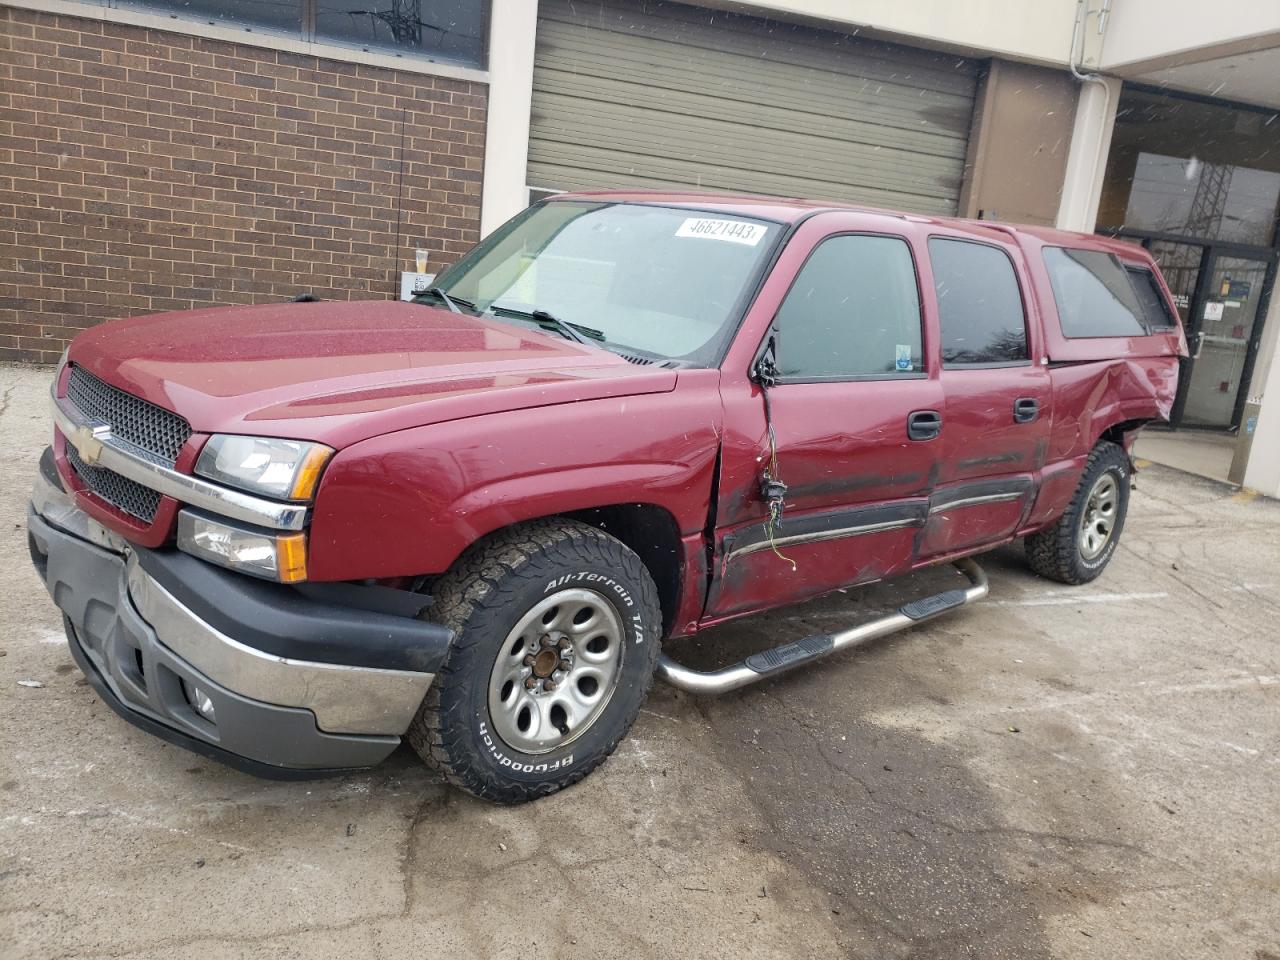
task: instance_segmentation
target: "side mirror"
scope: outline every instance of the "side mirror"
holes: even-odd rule
[[[759,385],[765,387],[771,387],[777,384],[779,375],[776,361],[777,357],[777,330],[772,330],[751,370],[750,379]]]

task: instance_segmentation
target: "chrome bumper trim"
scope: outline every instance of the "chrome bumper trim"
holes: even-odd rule
[[[56,396],[56,385],[51,391],[52,416],[55,426],[86,463],[101,466],[178,501],[224,516],[265,527],[294,531],[305,529],[309,510],[305,505],[281,503],[230,489],[178,471],[144,457],[113,436],[108,425],[90,421],[71,404]]]
[[[301,707],[313,712],[320,730],[331,733],[403,735],[422,701],[434,675],[426,673],[320,663],[288,659],[261,652],[222,633],[198,617],[143,570],[132,555],[127,562],[128,595],[141,617],[154,631],[158,640],[197,670],[228,689],[249,698],[283,706]]]
[[[116,554],[124,554],[127,550],[127,542],[120,536],[102,525],[75,506],[72,497],[59,486],[54,485],[41,471],[37,470],[30,502],[35,512],[51,523],[74,535]]]

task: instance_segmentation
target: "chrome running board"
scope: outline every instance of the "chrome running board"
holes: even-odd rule
[[[954,567],[970,581],[970,587],[950,590],[907,603],[892,613],[852,628],[832,634],[810,636],[750,656],[740,662],[718,670],[706,672],[697,671],[678,664],[664,653],[660,655],[655,675],[678,688],[692,693],[720,694],[772,677],[841,650],[852,648],[899,631],[985,597],[988,592],[987,576],[973,559],[965,558],[954,562]]]

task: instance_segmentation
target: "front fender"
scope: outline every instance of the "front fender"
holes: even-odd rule
[[[521,521],[621,503],[648,503],[669,511],[683,535],[706,527],[721,417],[717,371],[682,371],[677,388],[669,393],[588,401],[520,410],[410,429],[363,441],[339,452],[328,466],[318,492],[311,525],[308,576],[318,581],[429,575],[445,572],[466,547],[488,533]]]

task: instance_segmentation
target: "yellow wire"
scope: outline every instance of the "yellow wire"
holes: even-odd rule
[[[792,572],[796,572],[798,568],[796,562],[790,558],[783,555],[779,550],[776,544],[774,536],[774,526],[776,517],[777,507],[776,502],[770,504],[770,518],[766,524],[766,530],[772,551],[778,558],[791,565]]]
[[[798,568],[796,562],[790,558],[783,555],[777,547],[774,534],[775,526],[778,520],[779,503],[772,499],[769,504],[769,519],[766,523],[766,531],[772,552],[780,559],[791,565],[792,572],[796,572]],[[778,479],[778,461],[776,447],[776,439],[771,422],[767,429],[770,448],[770,462],[769,473],[772,478]]]

